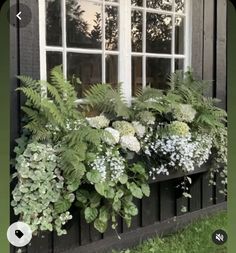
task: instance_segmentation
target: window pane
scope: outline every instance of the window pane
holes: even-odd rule
[[[171,53],[171,49],[172,21],[172,17],[169,15],[157,14],[151,13],[147,13],[147,52],[152,53]]]
[[[46,41],[47,45],[54,46],[61,46],[62,44],[62,40],[61,21],[61,1],[55,0],[46,0]]]
[[[184,11],[185,0],[175,0],[175,11],[179,13],[183,13]]]
[[[184,18],[179,16],[175,18],[175,53],[178,54],[184,54]]]
[[[118,32],[119,34],[118,25],[118,8],[113,6],[106,6],[105,11],[106,9],[105,25],[106,23],[106,50],[117,50],[118,48]]]
[[[172,10],[172,5],[173,1],[171,0],[147,0],[147,7],[149,8],[158,9],[170,11]]]
[[[146,79],[147,81],[147,85],[151,85],[151,87],[161,89],[165,89],[169,86],[167,86],[167,81],[169,76],[171,72],[171,59],[150,58],[147,58],[147,66],[146,64],[147,75]]]
[[[102,81],[102,59],[101,55],[89,54],[84,54],[68,53],[68,80],[72,80],[74,76],[80,78],[82,84],[77,88],[79,97],[83,97],[83,92],[90,87],[91,84],[101,83]]]
[[[116,55],[106,55],[106,82],[111,84],[114,87],[116,87],[118,83],[118,56]]]
[[[143,33],[142,35],[143,27],[143,15],[141,11],[132,11],[131,22],[132,22],[131,26],[132,40],[132,51],[135,52],[142,52],[142,39]]]
[[[132,96],[135,96],[138,90],[142,88],[142,57],[132,57]]]
[[[175,71],[180,70],[184,70],[184,60],[182,59],[175,59]]]
[[[62,53],[60,52],[47,52],[46,57],[47,57],[46,61],[47,67],[47,80],[50,81],[50,71],[55,67],[59,65],[62,65]]]
[[[67,5],[67,44],[69,47],[88,48],[92,48],[101,49],[102,45],[102,5],[97,3],[93,2],[78,0],[69,0],[71,1],[66,1]]]
[[[131,0],[131,4],[135,6],[143,6],[143,0]]]

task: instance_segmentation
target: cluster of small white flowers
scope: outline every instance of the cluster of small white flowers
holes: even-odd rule
[[[106,130],[105,131],[109,133],[108,137],[105,133],[105,135],[104,140],[107,144],[112,146],[118,143],[119,143],[120,138],[120,134],[119,131],[116,130],[116,129],[109,127],[104,129]]]
[[[133,121],[132,124],[138,137],[141,138],[145,135],[146,130],[145,126],[143,126],[140,122],[136,121]]]
[[[100,129],[108,127],[110,122],[104,115],[99,115],[101,116],[91,117],[87,117],[86,119],[90,126],[97,129]]]
[[[197,135],[195,142],[195,148],[194,157],[196,162],[199,167],[205,163],[208,160],[211,153],[211,152],[213,141],[212,137],[209,135]]]
[[[169,136],[164,136],[161,138],[156,137],[155,141],[148,142],[150,137],[146,135],[146,142],[143,148],[145,154],[149,156],[156,155],[161,157],[165,157],[168,162],[164,163],[157,167],[151,169],[150,176],[155,177],[155,174],[163,174],[168,175],[168,169],[173,168],[173,169],[180,168],[184,171],[189,172],[194,170],[196,165],[200,166],[207,161],[211,152],[212,145],[212,141],[211,137],[203,135],[204,136],[198,135],[195,141],[192,138],[190,134],[186,136],[179,136],[175,135]]]
[[[156,167],[151,168],[151,170],[149,172],[149,176],[154,180],[156,179],[156,175],[161,175],[159,174],[167,175],[168,177],[169,173],[169,172],[166,164],[162,164],[158,167],[160,168],[154,168]]]
[[[122,135],[120,142],[121,146],[123,149],[127,149],[134,152],[138,153],[140,151],[141,147],[140,143],[137,138],[131,135],[124,135],[123,137]]]
[[[101,176],[101,181],[103,182],[107,180],[115,181],[119,179],[123,174],[125,170],[125,159],[121,156],[120,155],[119,151],[115,150],[107,150],[104,155],[98,155],[96,158],[90,165],[93,169],[99,171],[99,172]]]

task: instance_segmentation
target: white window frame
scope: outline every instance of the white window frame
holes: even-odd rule
[[[105,32],[103,31],[102,44],[102,49],[94,49],[72,48],[67,47],[66,34],[66,0],[62,0],[61,10],[62,20],[62,46],[46,46],[46,11],[45,0],[38,0],[39,8],[39,27],[40,49],[40,76],[41,80],[47,80],[46,59],[47,51],[54,52],[62,52],[63,72],[64,76],[67,77],[67,53],[72,52],[76,53],[97,54],[102,54],[102,82],[105,82],[106,73],[105,72],[105,54],[118,55],[118,80],[121,84],[124,95],[129,102],[132,98],[132,68],[131,63],[132,56],[139,56],[143,58],[143,72],[142,74],[143,78],[142,82],[144,88],[146,83],[146,57],[165,58],[171,59],[171,72],[175,72],[175,59],[184,59],[184,70],[191,65],[191,29],[192,25],[191,16],[191,0],[185,0],[185,9],[184,13],[175,13],[173,4],[172,11],[167,11],[156,9],[151,9],[146,7],[146,0],[143,7],[131,6],[131,0],[119,0],[119,3],[109,2],[110,5],[117,6],[119,10],[119,46],[117,51],[111,51],[105,50]],[[132,52],[131,39],[131,10],[135,10],[139,10],[144,12],[143,19],[143,24],[146,28],[146,12],[172,15],[172,50],[171,54],[144,53],[146,48],[146,32],[143,32],[143,52]],[[184,30],[184,54],[175,54],[174,50],[175,36],[175,32],[174,25],[176,16],[181,16],[185,18]],[[103,4],[103,23],[104,24],[105,14],[105,4]],[[101,1],[97,0],[92,0],[93,2],[104,3],[108,4],[105,0]],[[103,29],[106,27],[103,25]]]

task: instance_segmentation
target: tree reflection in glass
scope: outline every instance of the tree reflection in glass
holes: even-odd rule
[[[175,12],[179,13],[183,13],[184,11],[185,4],[185,0],[175,0]]]
[[[62,38],[61,21],[61,1],[55,0],[46,0],[46,39],[47,45],[54,46],[61,46],[62,42]]]
[[[147,0],[147,6],[148,8],[159,9],[169,11],[173,10],[172,9],[172,2],[173,4],[172,0]]]
[[[147,13],[147,36],[146,40],[147,52],[152,53],[171,53],[171,47],[172,27],[172,16],[163,14],[149,13]]]
[[[131,0],[131,4],[135,6],[143,6],[143,1],[146,1],[144,0]]]
[[[141,11],[135,11],[137,10],[133,11],[132,10],[131,19],[131,25],[132,43],[132,51],[135,52],[142,52],[142,45],[143,27],[143,15]]]
[[[117,50],[118,48],[118,8],[113,6],[107,5],[106,4],[105,11],[105,32],[106,46],[106,50]]]
[[[67,19],[67,44],[69,47],[88,48],[92,48],[101,49],[102,45],[102,5],[97,3],[90,2],[81,0],[72,0],[66,1]]]

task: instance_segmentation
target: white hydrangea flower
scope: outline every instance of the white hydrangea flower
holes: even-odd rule
[[[141,123],[137,121],[133,121],[132,124],[138,137],[141,138],[145,135],[146,128]]]
[[[105,142],[109,145],[114,145],[118,143],[119,143],[120,138],[120,134],[119,131],[115,130],[114,128],[108,127],[109,128],[105,128],[105,131],[109,133],[109,136],[106,136],[104,139]]]
[[[99,115],[101,116],[91,117],[87,117],[86,119],[90,126],[97,129],[100,129],[108,127],[110,122],[104,115]]]
[[[121,137],[120,143],[123,149],[129,149],[131,151],[138,153],[140,151],[141,147],[139,142],[137,138],[133,136],[129,135],[125,135]]]
[[[191,123],[194,119],[196,115],[197,112],[196,111],[192,106],[193,105],[187,104],[181,104],[177,106],[174,110],[174,114],[176,118],[178,121],[182,121]]]

